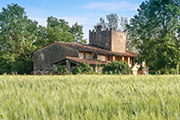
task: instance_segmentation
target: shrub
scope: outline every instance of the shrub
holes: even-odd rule
[[[168,71],[170,71],[170,74],[177,74],[177,69],[172,68]]]
[[[119,62],[115,61],[114,62],[110,64],[106,64],[103,69],[103,74],[129,74],[127,73],[131,71],[128,64],[124,61]]]
[[[161,69],[161,74],[177,74],[177,69],[173,68],[167,69],[168,68],[165,68]]]
[[[58,71],[60,71],[62,73],[68,74],[69,72],[65,66],[64,65],[60,65],[57,67]]]
[[[81,63],[83,64],[78,64],[72,71],[73,74],[88,74],[93,73],[93,69],[89,64],[88,62],[87,64],[84,62]]]

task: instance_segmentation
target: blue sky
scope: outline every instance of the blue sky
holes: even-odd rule
[[[137,14],[137,9],[139,6],[143,1],[144,0],[0,0],[0,11],[2,11],[2,7],[7,7],[7,3],[8,4],[16,3],[22,7],[24,7],[27,15],[30,19],[35,20],[41,25],[46,26],[46,23],[47,17],[52,16],[56,17],[60,19],[65,19],[69,24],[70,25],[75,24],[73,23],[78,22],[78,24],[83,25],[84,38],[88,38],[89,29],[90,30],[92,30],[94,25],[99,22],[99,17],[103,17],[105,18],[107,14],[116,13],[120,18],[121,16],[130,18]]]

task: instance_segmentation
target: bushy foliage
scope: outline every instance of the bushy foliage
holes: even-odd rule
[[[0,63],[0,74],[7,73],[9,74],[13,72],[17,72],[19,74],[30,73],[33,69],[32,70],[33,62],[33,56],[32,52],[36,50],[36,46],[33,45],[34,41],[37,41],[37,34],[36,34],[38,30],[38,22],[31,20],[27,17],[26,13],[24,10],[24,8],[16,4],[11,4],[13,5],[7,5],[7,8],[2,8],[2,12],[0,12]]]
[[[103,69],[103,73],[106,74],[129,74],[127,73],[131,71],[128,64],[124,61],[119,62],[115,61],[114,62],[110,64],[106,64]]]
[[[61,65],[57,66],[59,72],[63,73],[68,74],[69,72],[65,66],[64,65]]]
[[[163,69],[160,71],[164,70],[164,74],[177,74],[177,69],[172,68],[170,69]],[[162,73],[162,72],[161,71],[161,73]]]
[[[82,62],[82,64],[78,64],[72,71],[73,74],[88,74],[93,72],[93,68],[89,65],[89,63]]]
[[[157,74],[159,75],[163,75],[166,74],[164,75],[175,74],[179,74],[180,72],[179,70],[179,73],[177,67],[176,69],[172,68],[170,69],[164,68],[160,70],[149,70],[149,74],[153,75]]]
[[[180,59],[180,38],[179,40],[180,34],[180,8],[180,1],[178,0],[148,0],[143,2],[142,2],[138,9],[138,14],[134,15],[134,16],[130,21],[130,25],[127,25],[128,32],[130,33],[130,39],[132,44],[134,44],[139,51],[138,62],[140,63],[145,60],[146,62],[146,66],[153,70],[161,70],[162,68],[166,68],[170,69],[173,68],[175,69],[177,64]]]
[[[3,73],[10,74],[17,72],[15,73],[19,74],[23,74],[25,73],[30,74],[28,73],[32,72],[33,68],[33,64],[32,59],[24,59],[20,60],[18,56],[16,55],[18,54],[14,54],[12,53],[11,55],[6,52],[2,53],[2,51],[0,51],[0,74],[5,74]]]

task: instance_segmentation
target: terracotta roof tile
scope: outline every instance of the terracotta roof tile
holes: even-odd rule
[[[88,45],[76,43],[65,42],[57,41],[59,42],[55,42],[55,43],[65,46],[70,47],[79,51],[92,52],[100,54],[109,55],[117,55],[122,56],[137,57],[138,55],[138,54],[127,51],[126,52],[126,53],[113,52],[111,51],[99,48],[90,46]]]
[[[112,63],[108,61],[103,61],[95,59],[84,59],[73,57],[65,57],[70,60],[71,60],[82,63],[82,62],[89,63],[91,65],[95,65],[99,63],[103,65],[107,64],[108,63]]]
[[[66,60],[70,60],[78,63],[83,63],[81,62],[89,63],[91,65],[95,65],[101,63],[99,64],[104,65],[108,63],[112,63],[108,61],[103,61],[95,59],[85,59],[74,57],[67,57],[65,58],[60,60],[52,63],[50,64],[57,64],[62,61]]]

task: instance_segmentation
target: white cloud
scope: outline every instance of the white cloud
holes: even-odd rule
[[[125,1],[121,1],[119,2],[93,2],[85,6],[82,7],[84,8],[93,10],[97,10],[110,11],[118,11],[116,10],[122,11],[126,11],[137,10],[138,6],[138,4],[132,4]]]

